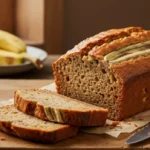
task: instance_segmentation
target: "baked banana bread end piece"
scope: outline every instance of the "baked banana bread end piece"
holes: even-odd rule
[[[107,118],[108,110],[103,108],[92,105],[78,100],[61,95],[47,90],[33,89],[21,89],[16,91],[15,90],[14,99],[14,105],[20,110],[28,114],[33,115],[39,118],[44,120],[73,125],[78,126],[103,126],[105,123]]]
[[[28,140],[45,143],[54,143],[74,136],[77,134],[78,128],[74,126],[58,124],[51,122],[44,121],[37,118],[33,116],[28,115],[16,109],[13,105],[8,105],[10,106],[1,106],[0,109],[0,130],[1,130],[6,133],[9,134]]]
[[[121,120],[130,116],[132,116],[140,112],[150,109],[150,42],[150,31],[142,29],[141,27],[127,27],[129,28],[118,29],[114,29],[103,32],[100,33],[81,42],[68,52],[53,63],[53,68],[55,80],[56,85],[58,93],[70,97],[74,98],[102,107],[109,109],[108,118],[115,120]]]

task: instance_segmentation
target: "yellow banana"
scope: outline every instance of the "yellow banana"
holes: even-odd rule
[[[2,30],[0,30],[0,65],[16,65],[21,64],[25,61],[23,60],[27,60],[34,64],[38,69],[42,68],[43,66],[42,62],[39,59],[35,58],[32,57],[27,54],[26,49],[26,45],[23,40],[22,40],[16,36],[12,34]]]
[[[26,51],[26,45],[23,40],[22,40],[16,36],[12,34],[2,30],[0,30],[0,49],[1,49],[12,52],[17,53],[27,52]]]
[[[36,68],[40,69],[43,68],[43,65],[40,59],[31,57],[31,56],[26,53],[22,53],[20,54],[22,58],[29,61],[33,64],[34,64]]]
[[[22,56],[21,56],[18,54],[12,52],[8,52],[4,50],[0,50],[0,65],[15,65],[22,64],[23,63],[23,59]]]
[[[30,56],[26,53],[22,53],[18,54],[20,53],[9,52],[4,50],[0,50],[0,65],[18,65],[23,63],[25,59],[26,60],[27,60],[34,64],[38,69],[42,68],[43,66],[42,62],[38,59],[36,58],[34,58]]]

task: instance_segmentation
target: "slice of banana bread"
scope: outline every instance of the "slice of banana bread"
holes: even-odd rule
[[[74,98],[99,106],[109,109],[108,118],[115,120],[121,120],[128,117],[136,114],[143,111],[150,109],[150,31],[143,29],[139,27],[131,27],[127,28],[119,29],[114,29],[103,32],[100,33],[83,41],[77,45],[71,50],[61,57],[55,62],[53,64],[53,68],[56,86],[58,93],[70,97]]]
[[[74,136],[77,134],[78,128],[73,126],[67,125],[56,124],[56,123],[44,121],[33,116],[28,115],[16,109],[13,105],[8,105],[10,106],[1,106],[0,109],[0,130],[8,134],[14,135],[27,140],[35,141],[39,142],[38,141],[45,143],[54,143],[67,138]]]
[[[14,105],[20,110],[28,114],[33,115],[41,119],[46,120],[52,121],[60,123],[65,123],[78,126],[102,126],[105,124],[107,116],[108,111],[106,109],[89,104],[88,104],[84,102],[61,95],[47,90],[31,89],[22,89],[15,91],[14,98]]]

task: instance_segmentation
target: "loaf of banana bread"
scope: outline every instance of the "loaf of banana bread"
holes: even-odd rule
[[[81,42],[72,49],[62,56],[55,62],[53,64],[53,68],[57,92],[63,95],[74,98],[99,106],[109,109],[108,118],[115,120],[121,120],[128,117],[136,114],[143,111],[150,109],[150,31],[142,29],[141,27],[127,27],[129,28],[114,29],[102,32]]]
[[[9,134],[28,140],[39,142],[48,143],[54,143],[67,138],[70,137],[74,136],[77,134],[78,128],[74,126],[58,124],[46,121],[41,120],[33,116],[28,115],[22,112],[17,110],[13,105],[8,105],[10,106],[1,106],[0,109],[0,130],[1,130],[6,133]]]
[[[103,126],[105,123],[107,118],[108,110],[103,108],[92,105],[78,100],[61,95],[47,90],[33,89],[19,89],[21,90],[16,90],[14,96],[14,105],[20,110],[28,114],[33,115],[43,120],[51,121],[60,123],[64,123],[73,125],[78,126]]]

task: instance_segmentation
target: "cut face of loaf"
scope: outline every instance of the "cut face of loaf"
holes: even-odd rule
[[[67,138],[70,137],[74,136],[77,134],[78,128],[73,126],[57,124],[55,123],[44,121],[41,120],[32,116],[26,114],[17,110],[13,105],[9,105],[11,106],[4,106],[0,107],[0,130],[9,134],[17,136],[21,138],[33,141],[39,141],[45,143],[54,143]]]
[[[150,109],[150,43],[150,32],[138,27],[128,27],[130,28],[119,29],[115,29],[100,33],[80,43],[71,50],[69,51],[55,62],[53,63],[53,67],[54,75],[58,93],[90,103],[99,106],[109,109],[108,118],[115,120],[121,120],[128,117],[136,114],[145,110]]]
[[[84,102],[61,95],[47,90],[31,89],[22,89],[15,91],[14,100],[14,105],[20,110],[28,114],[33,115],[41,119],[60,123],[64,123],[73,125],[78,126],[102,126],[105,124],[108,112],[108,110],[89,104],[88,104]]]

